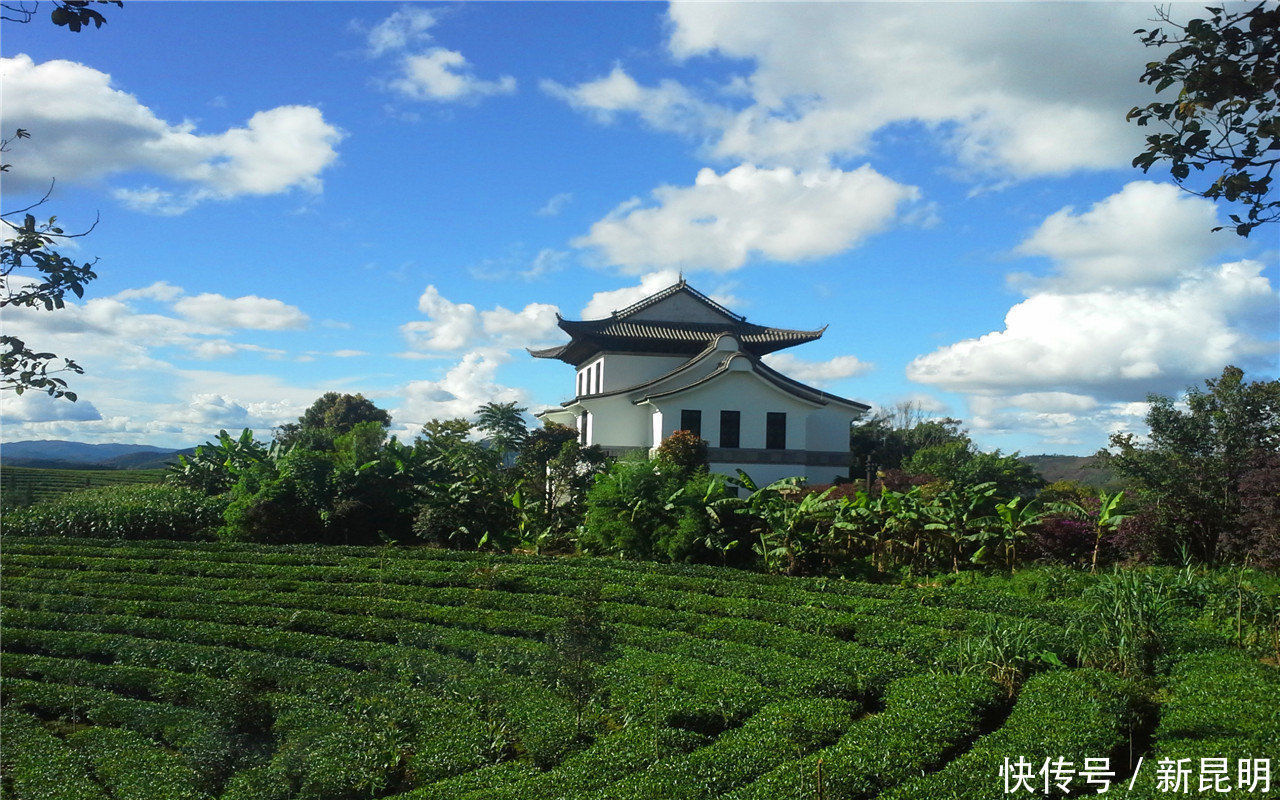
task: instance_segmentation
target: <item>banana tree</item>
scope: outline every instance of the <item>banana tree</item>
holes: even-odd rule
[[[218,494],[229,490],[245,472],[265,462],[277,460],[284,453],[278,443],[274,443],[269,447],[257,441],[252,430],[245,427],[238,437],[233,437],[225,430],[220,430],[217,439],[198,446],[190,456],[179,456],[177,462],[169,466],[169,476],[174,482],[212,494]]]
[[[1003,552],[1007,566],[1011,572],[1016,564],[1018,544],[1029,536],[1033,529],[1043,521],[1052,511],[1040,508],[1035,500],[1024,502],[1024,498],[1017,497],[1007,502],[995,504],[996,515],[992,520],[994,524],[990,529],[992,536],[973,557],[974,561],[981,562],[987,560],[992,554],[991,544]]]
[[[803,478],[786,478],[753,490],[741,512],[749,514],[756,519],[759,541],[753,548],[764,560],[767,571],[778,572],[782,559],[786,559],[788,572],[796,572],[802,558],[812,552],[820,542],[822,531],[828,528],[835,514],[837,503],[829,498],[833,488],[818,494],[806,494],[797,499],[796,495],[803,487]],[[755,487],[754,483],[740,471],[740,485]]]
[[[722,564],[727,562],[728,553],[740,543],[734,537],[735,522],[746,507],[746,501],[728,492],[728,486],[731,480],[723,475],[712,474],[705,483],[690,481],[682,485],[680,489],[670,496],[666,505],[667,511],[677,511],[682,507],[693,507],[704,513],[709,524],[704,535],[699,542],[707,550],[718,553]]]
[[[1090,523],[1095,535],[1095,542],[1091,558],[1091,573],[1096,573],[1101,540],[1106,532],[1116,529],[1130,515],[1119,513],[1117,509],[1124,499],[1125,491],[1111,493],[1100,491],[1098,499],[1098,507],[1096,512],[1077,503],[1068,503],[1064,507]]]
[[[993,518],[987,513],[991,505],[991,498],[996,494],[996,485],[993,481],[974,485],[950,486],[936,496],[925,508],[925,513],[932,521],[924,526],[925,530],[935,532],[950,558],[953,572],[959,572],[959,559],[966,543],[977,542],[980,546],[987,537]]]

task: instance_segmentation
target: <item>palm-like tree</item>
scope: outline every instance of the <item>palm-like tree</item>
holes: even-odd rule
[[[494,448],[502,455],[519,449],[529,434],[523,415],[528,408],[517,406],[516,402],[499,403],[491,401],[481,406],[477,411],[476,427],[485,432]]]

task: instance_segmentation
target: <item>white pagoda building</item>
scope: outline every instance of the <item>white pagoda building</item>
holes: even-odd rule
[[[561,359],[577,368],[574,397],[538,417],[576,428],[583,444],[598,445],[612,454],[655,447],[676,430],[689,430],[708,442],[711,471],[732,475],[740,468],[761,485],[786,477],[804,477],[811,483],[829,483],[850,473],[849,433],[851,424],[869,410],[869,405],[839,397],[791,379],[761,362],[764,355],[820,338],[826,329],[806,331],[766,327],[749,322],[689,286],[682,278],[679,282],[603,319],[576,321],[558,318],[558,326],[572,337],[568,343],[552,348],[528,351],[535,357]]]

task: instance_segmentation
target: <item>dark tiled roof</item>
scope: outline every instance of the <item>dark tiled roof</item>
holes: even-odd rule
[[[579,321],[558,318],[558,326],[573,338],[569,343],[556,347],[528,351],[535,357],[560,359],[578,366],[600,351],[626,351],[666,353],[680,355],[695,355],[721,334],[733,334],[745,350],[757,356],[821,338],[826,328],[810,331],[774,328],[750,323],[689,286],[682,281],[602,319]],[[703,322],[674,320],[634,319],[635,315],[681,292],[724,317],[723,321]]]

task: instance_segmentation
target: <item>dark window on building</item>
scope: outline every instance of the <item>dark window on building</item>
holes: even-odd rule
[[[720,411],[720,435],[719,446],[723,448],[740,448],[740,421],[741,413],[737,411]]]
[[[768,412],[766,416],[766,440],[765,445],[766,449],[786,449],[786,412]]]
[[[699,437],[701,436],[701,410],[681,410],[681,422],[680,429],[688,431]]]

